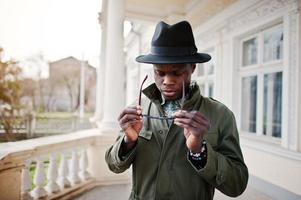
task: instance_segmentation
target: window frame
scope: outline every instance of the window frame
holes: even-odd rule
[[[204,75],[200,76],[198,74],[199,67],[203,67],[208,63],[203,63],[197,64],[196,69],[195,75],[195,79],[197,83],[199,86],[204,85],[204,91],[201,90],[201,93],[204,96],[209,97],[213,97],[213,99],[216,95],[216,83],[215,79],[216,75],[216,67],[217,69],[216,63],[217,63],[215,59],[216,59],[216,48],[212,46],[212,47],[206,49],[201,52],[208,53],[211,57],[211,61],[208,62],[213,62],[213,68],[214,66],[213,72],[212,74],[208,74],[208,72],[209,68],[205,67],[204,70]],[[213,85],[213,95],[211,96],[209,96],[209,88],[212,83]],[[204,66],[199,66],[202,65]],[[201,89],[201,87],[199,88]]]
[[[282,76],[284,76],[284,56],[280,59],[278,59],[266,62],[263,61],[264,39],[264,34],[272,31],[278,28],[278,27],[282,27],[283,34],[285,34],[283,21],[278,23],[267,27],[263,29],[256,30],[256,33],[250,34],[244,37],[240,38],[238,43],[239,47],[239,65],[238,69],[239,81],[239,105],[238,109],[240,118],[239,123],[239,128],[241,133],[245,135],[252,136],[256,136],[264,140],[278,144],[280,144],[282,139],[284,138],[284,124],[283,118],[284,108],[283,101],[281,110],[282,114],[281,127],[281,137],[268,136],[263,134],[264,106],[264,76],[267,74],[282,72]],[[250,76],[257,76],[257,85],[256,120],[256,130],[255,134],[252,132],[242,130],[242,126],[241,122],[242,118],[242,78]],[[243,65],[243,43],[257,36],[258,43],[257,60],[257,64],[250,65],[246,66]],[[282,79],[282,91],[284,91],[284,79]],[[284,100],[284,92],[282,92],[282,100]]]

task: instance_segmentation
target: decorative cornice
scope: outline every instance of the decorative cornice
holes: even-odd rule
[[[270,15],[272,15],[277,12],[278,12],[283,9],[289,9],[289,10],[297,8],[297,4],[296,0],[264,0],[266,1],[261,1],[259,4],[255,5],[254,4],[255,8],[251,8],[248,12],[243,12],[237,15],[230,20],[229,21],[229,30],[234,30],[240,27],[258,20],[263,17]]]
[[[225,35],[226,35],[250,24],[259,21],[263,18],[267,16],[272,16],[276,13],[285,10],[293,10],[298,11],[298,4],[297,0],[265,0],[263,1],[259,1],[245,10],[238,12],[227,19],[219,18],[220,22],[217,23],[217,25],[197,34],[197,38],[201,43],[205,43],[211,40],[215,40],[217,35],[211,34],[220,31]]]

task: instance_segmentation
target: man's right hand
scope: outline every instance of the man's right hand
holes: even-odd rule
[[[138,136],[142,128],[143,124],[142,115],[141,117],[142,110],[140,106],[135,106],[133,107],[128,107],[125,109],[123,111],[118,118],[119,124],[125,134],[124,143],[126,144],[127,148],[128,149],[129,149],[134,146],[138,138]]]

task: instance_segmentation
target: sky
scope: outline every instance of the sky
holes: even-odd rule
[[[38,55],[42,55],[46,61],[54,61],[69,56],[73,56],[79,59],[85,58],[93,66],[98,67],[100,50],[101,29],[98,20],[98,14],[101,9],[101,0],[0,0],[0,47],[5,48],[5,59],[13,58],[21,62],[30,58],[34,58]],[[26,68],[24,73],[28,75],[32,75],[34,70]],[[43,75],[47,76],[47,72]]]

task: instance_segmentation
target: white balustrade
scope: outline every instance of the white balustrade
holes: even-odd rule
[[[33,199],[30,194],[31,185],[30,172],[30,168],[31,160],[26,160],[24,166],[24,168],[22,170],[22,174],[21,195],[21,199],[24,200],[31,200]]]
[[[79,164],[78,153],[76,149],[72,151],[72,156],[70,162],[70,180],[73,186],[74,185],[75,185],[81,182],[80,178],[79,177]]]
[[[67,188],[71,186],[70,182],[67,177],[69,172],[67,156],[67,153],[65,152],[64,151],[61,155],[61,159],[59,169],[59,174],[58,183],[61,189]]]
[[[90,173],[87,170],[88,164],[88,160],[87,153],[86,149],[84,149],[81,151],[80,164],[80,171],[79,175],[82,181],[89,180],[91,177]]]
[[[56,181],[58,176],[57,161],[57,156],[56,154],[52,154],[50,157],[49,166],[47,176],[48,183],[47,184],[46,189],[49,194],[58,192],[60,189],[60,188]]]
[[[92,147],[92,150],[96,139],[99,135],[98,131],[90,133],[87,130],[71,136],[69,134],[65,137],[59,136],[55,139],[41,138],[31,141],[25,141],[20,145],[15,147],[16,150],[7,156],[1,159],[5,161],[0,166],[0,173],[4,178],[0,179],[1,187],[0,199],[19,199],[23,200],[44,199],[71,199],[74,195],[78,195],[95,186],[97,181],[90,174],[87,169],[98,169],[98,167],[90,168],[89,164],[89,160],[87,156],[87,150]],[[15,180],[21,180],[12,187],[5,184],[8,175]],[[21,188],[18,190],[9,190],[12,188]],[[15,169],[22,169],[21,173]],[[9,150],[13,149],[11,146]]]
[[[32,192],[31,193],[32,197],[35,199],[37,199],[42,198],[47,196],[47,192],[44,188],[43,186],[46,179],[45,177],[44,160],[43,158],[38,158],[37,161],[36,169],[34,179],[34,183],[36,186]]]

